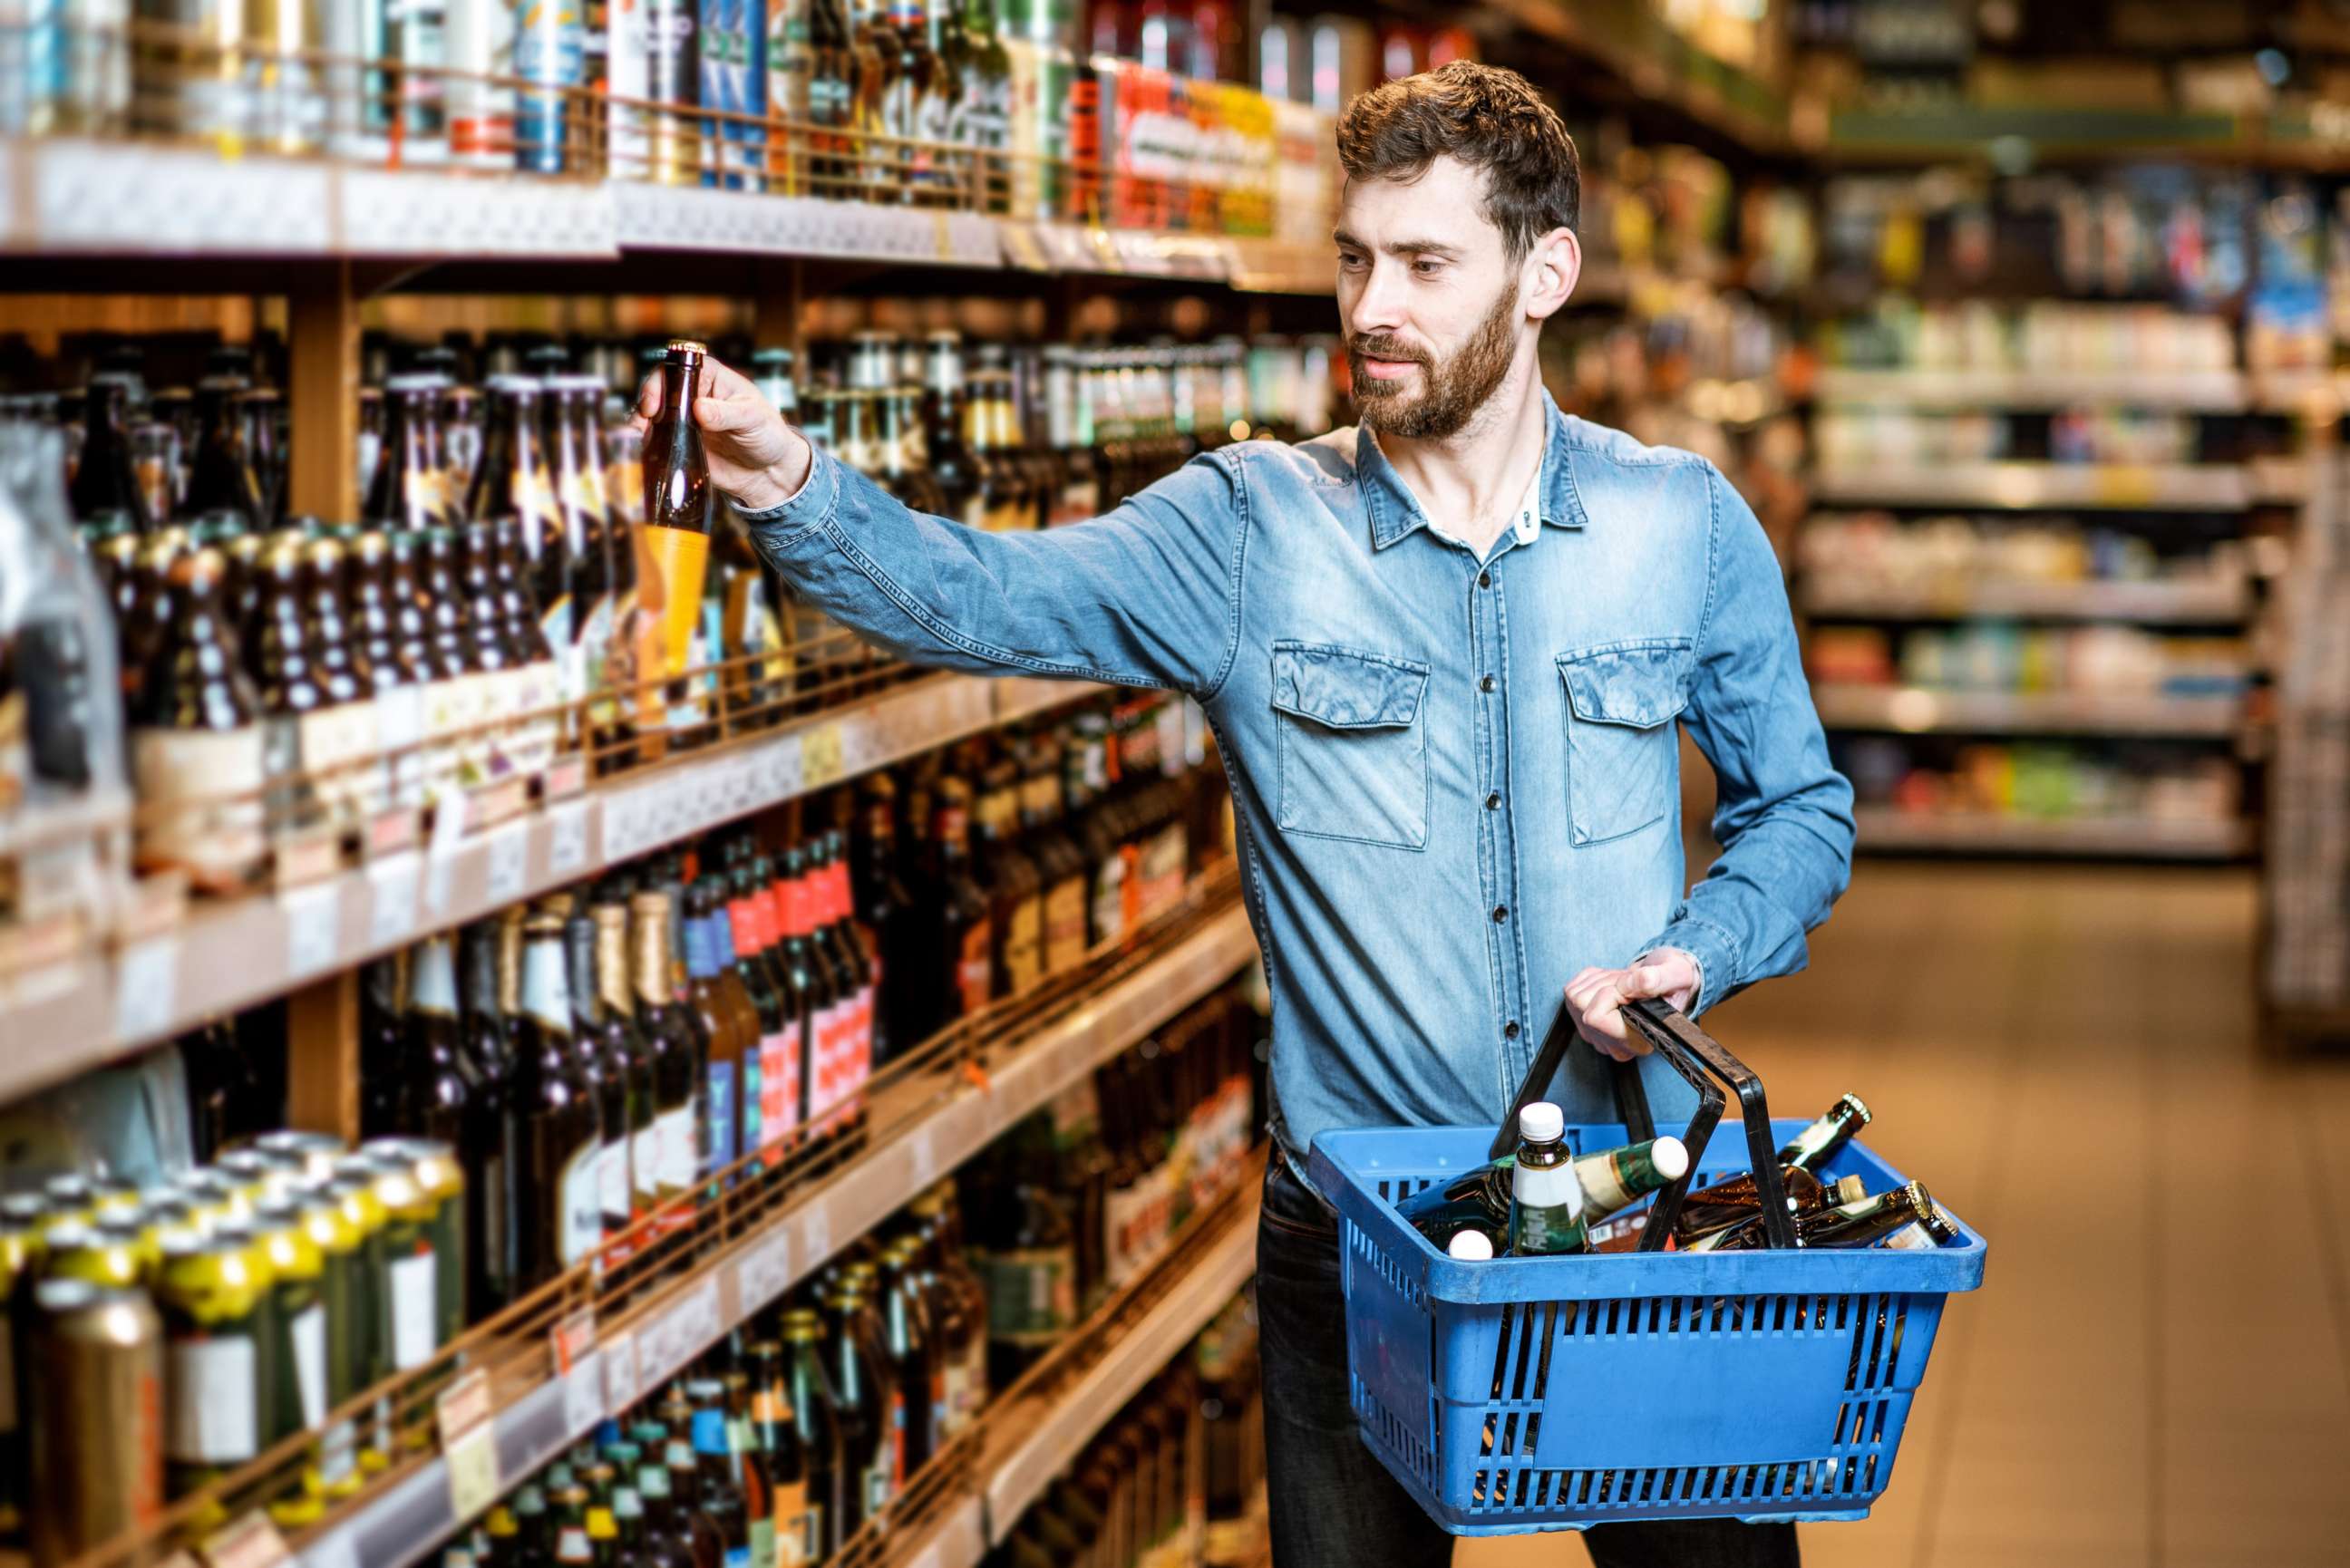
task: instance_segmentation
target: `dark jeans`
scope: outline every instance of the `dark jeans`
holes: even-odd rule
[[[1422,1511],[1362,1443],[1349,1402],[1344,1304],[1334,1214],[1275,1155],[1269,1162],[1260,1225],[1257,1284],[1274,1568],[1447,1568],[1454,1540]],[[1798,1568],[1800,1559],[1793,1524],[1744,1525],[1729,1519],[1600,1525],[1582,1533],[1597,1568]]]

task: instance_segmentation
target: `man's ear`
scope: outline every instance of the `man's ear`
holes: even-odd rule
[[[1573,231],[1562,225],[1535,239],[1525,265],[1526,314],[1535,320],[1544,320],[1563,307],[1570,298],[1579,280],[1581,261],[1579,244]]]

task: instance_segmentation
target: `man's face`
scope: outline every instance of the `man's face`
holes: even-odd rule
[[[1376,431],[1412,439],[1442,439],[1458,433],[1494,393],[1509,371],[1528,318],[1520,296],[1523,264],[1508,258],[1502,233],[1483,215],[1484,174],[1450,157],[1440,157],[1414,182],[1354,179],[1347,184],[1336,233],[1338,299],[1359,417]]]

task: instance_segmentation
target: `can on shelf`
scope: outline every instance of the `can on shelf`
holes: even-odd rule
[[[281,1159],[291,1158],[297,1162],[306,1179],[315,1181],[332,1177],[335,1163],[349,1152],[349,1147],[343,1139],[331,1134],[296,1129],[280,1129],[262,1135],[253,1146],[263,1153]]]
[[[346,1369],[354,1394],[376,1384],[391,1374],[390,1304],[385,1293],[389,1265],[386,1211],[377,1193],[377,1177],[371,1169],[348,1156],[317,1193],[336,1208],[342,1223],[338,1236],[345,1250],[329,1255],[338,1261],[354,1304],[348,1324]],[[388,1402],[379,1401],[375,1410],[360,1419],[355,1440],[356,1472],[340,1474],[331,1451],[324,1465],[329,1488],[338,1496],[356,1490],[363,1479],[387,1468],[390,1455],[390,1410]]]
[[[323,1428],[330,1398],[328,1309],[325,1295],[325,1258],[307,1210],[296,1195],[278,1193],[257,1206],[254,1225],[270,1265],[280,1370],[265,1448],[297,1433]],[[297,1527],[315,1522],[323,1514],[324,1480],[317,1461],[305,1463],[300,1491],[270,1502],[270,1515],[280,1526]]]
[[[109,1288],[137,1289],[145,1284],[150,1272],[144,1267],[136,1235],[125,1237],[118,1226],[109,1231],[83,1218],[71,1218],[49,1223],[41,1233],[46,1254],[43,1269],[44,1277],[77,1279]]]
[[[165,1478],[172,1497],[184,1496],[258,1456],[276,1401],[278,1336],[267,1257],[248,1233],[247,1222],[224,1220],[209,1235],[183,1230],[165,1235],[154,1297],[163,1327],[166,1367]]]
[[[103,1287],[80,1279],[51,1279],[36,1286],[21,1325],[27,1370],[22,1409],[29,1463],[28,1484],[42,1504],[29,1511],[28,1538],[35,1562],[65,1562],[155,1517],[164,1506],[163,1337],[159,1314],[144,1292]]]
[[[418,1137],[373,1139],[362,1151],[379,1156],[407,1169],[424,1202],[419,1207],[434,1260],[434,1349],[455,1339],[465,1327],[465,1176],[455,1147],[444,1141]]]

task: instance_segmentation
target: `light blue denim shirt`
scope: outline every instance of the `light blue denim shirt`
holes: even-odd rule
[[[1752,511],[1709,462],[1564,415],[1552,406],[1536,536],[1506,530],[1485,563],[1440,535],[1372,439],[1349,428],[1295,446],[1253,441],[1201,456],[1096,521],[1041,533],[987,534],[913,512],[826,455],[793,499],[749,518],[763,553],[808,599],[877,643],[925,664],[1176,689],[1199,700],[1214,725],[1234,796],[1250,914],[1271,979],[1275,1135],[1294,1159],[1326,1127],[1499,1122],[1575,972],[1671,945],[1695,956],[1705,977],[1698,1009],[1805,963],[1805,938],[1846,887],[1854,831],[1849,784],[1832,769],[1803,671],[1779,566]],[[1679,807],[1677,718],[1712,762],[1721,785],[1713,832],[1726,849],[1698,887],[1686,888]],[[1578,1048],[1553,1089],[1570,1120],[1614,1120],[1604,1062]],[[1679,1079],[1653,1059],[1644,1068],[1661,1121],[1691,1103]]]

